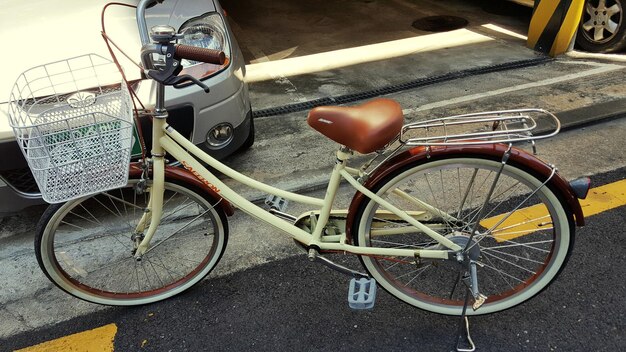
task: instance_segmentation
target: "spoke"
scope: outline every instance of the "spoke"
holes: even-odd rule
[[[446,194],[444,185],[443,176],[443,170],[440,170],[440,180],[442,193],[443,203],[444,204],[448,205],[449,204],[446,198]]]
[[[552,178],[552,176],[549,178],[543,183],[529,195],[519,204],[512,210],[498,221],[495,225],[491,226],[492,227],[488,229],[488,232],[491,232],[500,225],[508,219],[514,213],[519,209],[535,195],[540,189],[544,187],[547,182]],[[546,208],[547,210],[547,205]]]
[[[510,282],[503,274],[502,272],[498,271],[497,272],[499,276],[505,283],[507,285],[512,289],[514,289],[514,287]],[[489,257],[484,257],[491,265],[494,269],[496,266],[491,260]]]
[[[492,248],[481,248],[482,253],[483,252],[489,252],[489,251],[512,257],[521,260],[523,260],[537,264],[543,265],[544,263],[539,261],[516,255],[501,251],[496,250]]]
[[[551,230],[555,229],[552,227],[548,227],[550,228],[538,228],[535,230],[528,230],[512,231],[501,233],[496,234],[498,235],[485,235],[487,236],[501,242],[502,241],[507,238],[511,238],[509,239],[520,237],[531,234],[532,233],[538,233],[538,231],[544,231]]]
[[[488,248],[492,249],[496,248],[500,249],[502,248],[523,247],[528,248],[547,253],[551,252],[550,251],[545,249],[537,248],[530,245],[536,244],[551,243],[555,241],[553,240],[540,241],[525,243],[524,244],[515,242],[509,240],[505,240],[504,242],[511,243],[513,244],[508,245],[504,245],[488,247]]]
[[[429,242],[415,243],[402,244],[402,243],[388,241],[378,240],[371,240],[372,243],[391,245],[394,246],[391,248],[403,248],[410,247],[423,248],[429,246],[435,245],[439,242],[433,240]]]
[[[188,203],[179,205],[178,208],[174,209],[175,210],[167,215],[168,216],[163,217],[161,221],[163,222],[172,216],[190,206],[197,203],[191,202]],[[187,199],[189,199],[188,197]]]
[[[486,252],[483,253],[485,254],[499,260],[504,262],[519,269],[526,271],[533,274],[533,275],[537,273],[536,272],[529,269],[523,267],[510,261],[500,257],[492,253]]]
[[[429,264],[429,265],[423,268],[418,268],[414,270],[408,272],[404,274],[397,276],[396,275],[396,279],[399,279],[406,276],[413,275],[414,273],[418,273],[417,275],[419,276],[422,272],[430,266],[433,264]],[[412,279],[411,281],[413,281]],[[406,284],[405,285],[406,287]]]
[[[582,25],[583,29],[587,32],[590,32],[594,27],[594,23],[593,19],[590,19]]]
[[[122,213],[114,201],[110,196],[109,199],[112,205],[121,218],[123,217]],[[122,204],[123,205],[127,202],[122,198],[117,198]],[[124,192],[120,191],[120,194],[123,198],[123,193]]]
[[[91,216],[95,222],[95,223],[100,224],[102,223],[85,207],[81,201],[80,206],[85,212]]]
[[[608,20],[607,24],[605,25],[605,29],[611,33],[611,34],[615,34],[615,33],[618,29],[618,24],[611,20]]]
[[[136,277],[137,285],[137,292],[141,292],[142,290],[142,289],[139,277],[139,270],[137,269],[137,265],[138,265],[137,261],[133,261],[134,265],[135,277]]]
[[[606,9],[608,18],[609,17],[613,17],[612,16],[621,12],[620,8],[618,4],[614,4],[614,5]]]
[[[177,192],[173,192],[171,196],[163,203],[163,208],[165,208],[167,204],[169,204],[170,201],[176,196]],[[191,197],[188,197],[182,202],[183,204],[185,200],[189,200],[190,198]]]
[[[92,198],[97,202],[110,213],[114,216],[116,217],[120,217],[119,214],[117,214],[104,204],[96,197]],[[107,197],[111,197],[111,196],[107,194],[103,194],[107,196]]]
[[[152,285],[150,281],[148,273],[146,269],[146,264],[145,266],[142,262],[141,268],[146,279],[147,286],[149,289],[152,288]]]
[[[432,264],[428,264],[428,265],[421,269],[417,275],[416,275],[409,281],[405,284],[405,287],[409,287],[407,286],[416,279],[427,269],[431,266],[432,266]]]
[[[468,196],[473,187],[475,178],[478,172],[478,169],[474,169],[473,173],[467,185],[467,189],[465,193],[462,198],[462,200],[460,203],[457,218],[462,219],[461,220],[466,218],[461,218],[462,213],[463,209],[464,206]],[[459,194],[461,194],[461,183],[460,168],[457,168],[458,179],[459,183]]]
[[[445,216],[443,211],[440,207],[437,200],[438,198],[434,193],[434,191],[428,179],[428,174],[425,174],[424,177],[427,183],[431,193],[433,199],[435,203],[435,208],[442,220],[445,222],[449,229],[453,229],[454,228],[449,221],[448,218],[449,214],[445,213]],[[445,193],[442,188],[443,197],[445,203]],[[441,171],[440,169],[440,173],[441,175]]]
[[[155,267],[155,266],[150,258],[145,258],[148,260],[146,260],[150,266],[150,268],[154,273],[154,275],[156,278],[160,283],[160,287],[162,287],[165,285],[158,272]],[[169,275],[169,272],[167,268],[164,268],[166,272],[168,272]],[[160,261],[160,258],[159,259]]]
[[[385,268],[385,271],[389,271],[389,269],[391,269],[396,266],[400,264],[400,262],[392,262],[394,263],[389,266],[390,267]]]
[[[476,222],[478,217],[479,217],[482,210],[486,204],[486,201],[482,201],[482,204],[473,212],[472,213],[476,214],[475,216],[471,216],[471,218],[467,221],[465,226],[462,230],[469,230],[471,225]],[[493,173],[490,169],[489,173],[484,179],[481,185],[477,191],[480,191],[486,183],[487,181]],[[474,198],[474,194],[472,194],[473,199]]]
[[[128,257],[122,257],[121,259],[117,260],[116,261],[97,268],[95,268],[87,272],[87,274],[91,274],[96,273],[104,269],[106,269],[119,264],[130,259],[133,259],[132,262],[136,262],[135,261],[132,256],[129,255]]]
[[[521,283],[524,283],[524,281],[517,278],[509,274],[490,265],[486,264],[483,263],[485,268],[488,268],[493,270],[503,275],[513,279]]]
[[[543,219],[550,218],[551,220],[551,216],[549,214],[544,216],[543,216],[533,219],[529,219],[525,221],[510,225],[491,231],[491,233],[496,233],[516,227],[538,222],[538,221]],[[548,228],[536,228],[539,230],[543,230]],[[536,225],[537,227],[545,223],[541,223]],[[547,222],[546,225],[548,224],[552,224],[552,222]]]
[[[127,204],[131,206],[139,208],[138,206],[125,201],[108,193],[103,193],[101,194],[109,198],[111,202],[115,206],[112,200],[116,200],[123,203],[123,204]],[[114,212],[101,201],[97,197],[92,198],[95,200],[113,215],[116,217],[122,218],[121,214],[118,209],[118,215]],[[129,228],[129,229],[133,229],[132,224],[131,224],[129,219],[128,219],[124,222],[126,222]]]
[[[205,212],[198,215],[174,232],[168,236],[164,239],[157,243],[146,251],[144,254],[149,252],[163,243],[178,233],[183,230],[195,221],[209,212],[213,208],[208,208]]]
[[[112,200],[115,200],[119,202],[127,205],[131,207],[139,209],[143,212],[144,208],[126,201],[118,197],[116,197],[106,192],[101,194],[105,196]],[[98,200],[98,198],[94,197],[93,199],[97,201],[104,207],[111,212],[113,212],[112,211]]]
[[[595,27],[594,34],[594,40],[596,41],[600,41],[604,39],[604,28],[600,27]]]
[[[510,201],[510,198],[505,197],[497,204],[486,214],[484,215],[483,219],[488,218],[503,204],[508,201]],[[518,186],[522,183],[518,181],[518,182],[508,188],[502,192],[494,196],[492,196],[492,199],[497,199],[502,196],[507,192],[512,191],[514,187],[520,187]],[[499,184],[501,185],[505,182],[503,182]]]
[[[67,225],[81,230],[86,230],[86,229],[77,225],[70,223],[69,223],[65,221],[61,221],[61,224]]]

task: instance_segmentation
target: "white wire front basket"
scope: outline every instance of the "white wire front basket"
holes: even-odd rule
[[[131,97],[116,66],[110,60],[91,54],[32,68],[20,75],[11,92],[9,108],[9,118],[17,141],[29,165],[44,200],[50,203],[57,203],[123,186],[127,183],[130,155],[133,139],[133,111]]]

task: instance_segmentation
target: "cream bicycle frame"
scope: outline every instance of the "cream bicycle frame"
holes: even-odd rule
[[[166,123],[165,119],[154,118],[153,123],[153,179],[149,204],[151,209],[143,215],[136,231],[141,232],[143,226],[149,221],[150,225],[135,254],[139,257],[147,251],[152,237],[156,231],[162,214],[164,183],[164,151],[168,152],[208,186],[213,188],[225,199],[248,214],[289,234],[297,241],[307,246],[314,246],[322,250],[341,251],[361,255],[399,256],[438,259],[448,259],[450,251],[460,251],[462,248],[434,230],[418,221],[404,211],[397,208],[361,185],[354,177],[359,172],[345,165],[351,154],[340,151],[337,152],[337,161],[331,175],[324,199],[310,197],[279,189],[255,180],[232,169],[205,153]],[[449,250],[376,248],[354,246],[346,243],[345,232],[336,242],[322,241],[323,230],[327,225],[337,191],[342,178],[352,185],[357,190],[376,202],[382,207],[405,221],[410,225],[434,239]],[[312,234],[271,214],[238,194],[222,182],[198,161],[193,156],[233,179],[252,188],[297,202],[319,207],[319,217]]]

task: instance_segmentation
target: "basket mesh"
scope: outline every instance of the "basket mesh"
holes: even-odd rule
[[[44,199],[52,204],[123,186],[127,183],[130,154],[132,143],[132,104],[130,95],[124,84],[120,84],[122,77],[113,63],[99,56],[91,54],[33,68],[23,73],[16,82],[11,93],[9,108],[10,122],[19,145],[23,152]]]

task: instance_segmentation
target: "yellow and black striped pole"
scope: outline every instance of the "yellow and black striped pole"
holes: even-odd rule
[[[530,24],[527,43],[528,47],[547,54],[553,57],[568,51],[573,40],[579,24],[584,6],[585,0],[535,0],[534,9]]]

